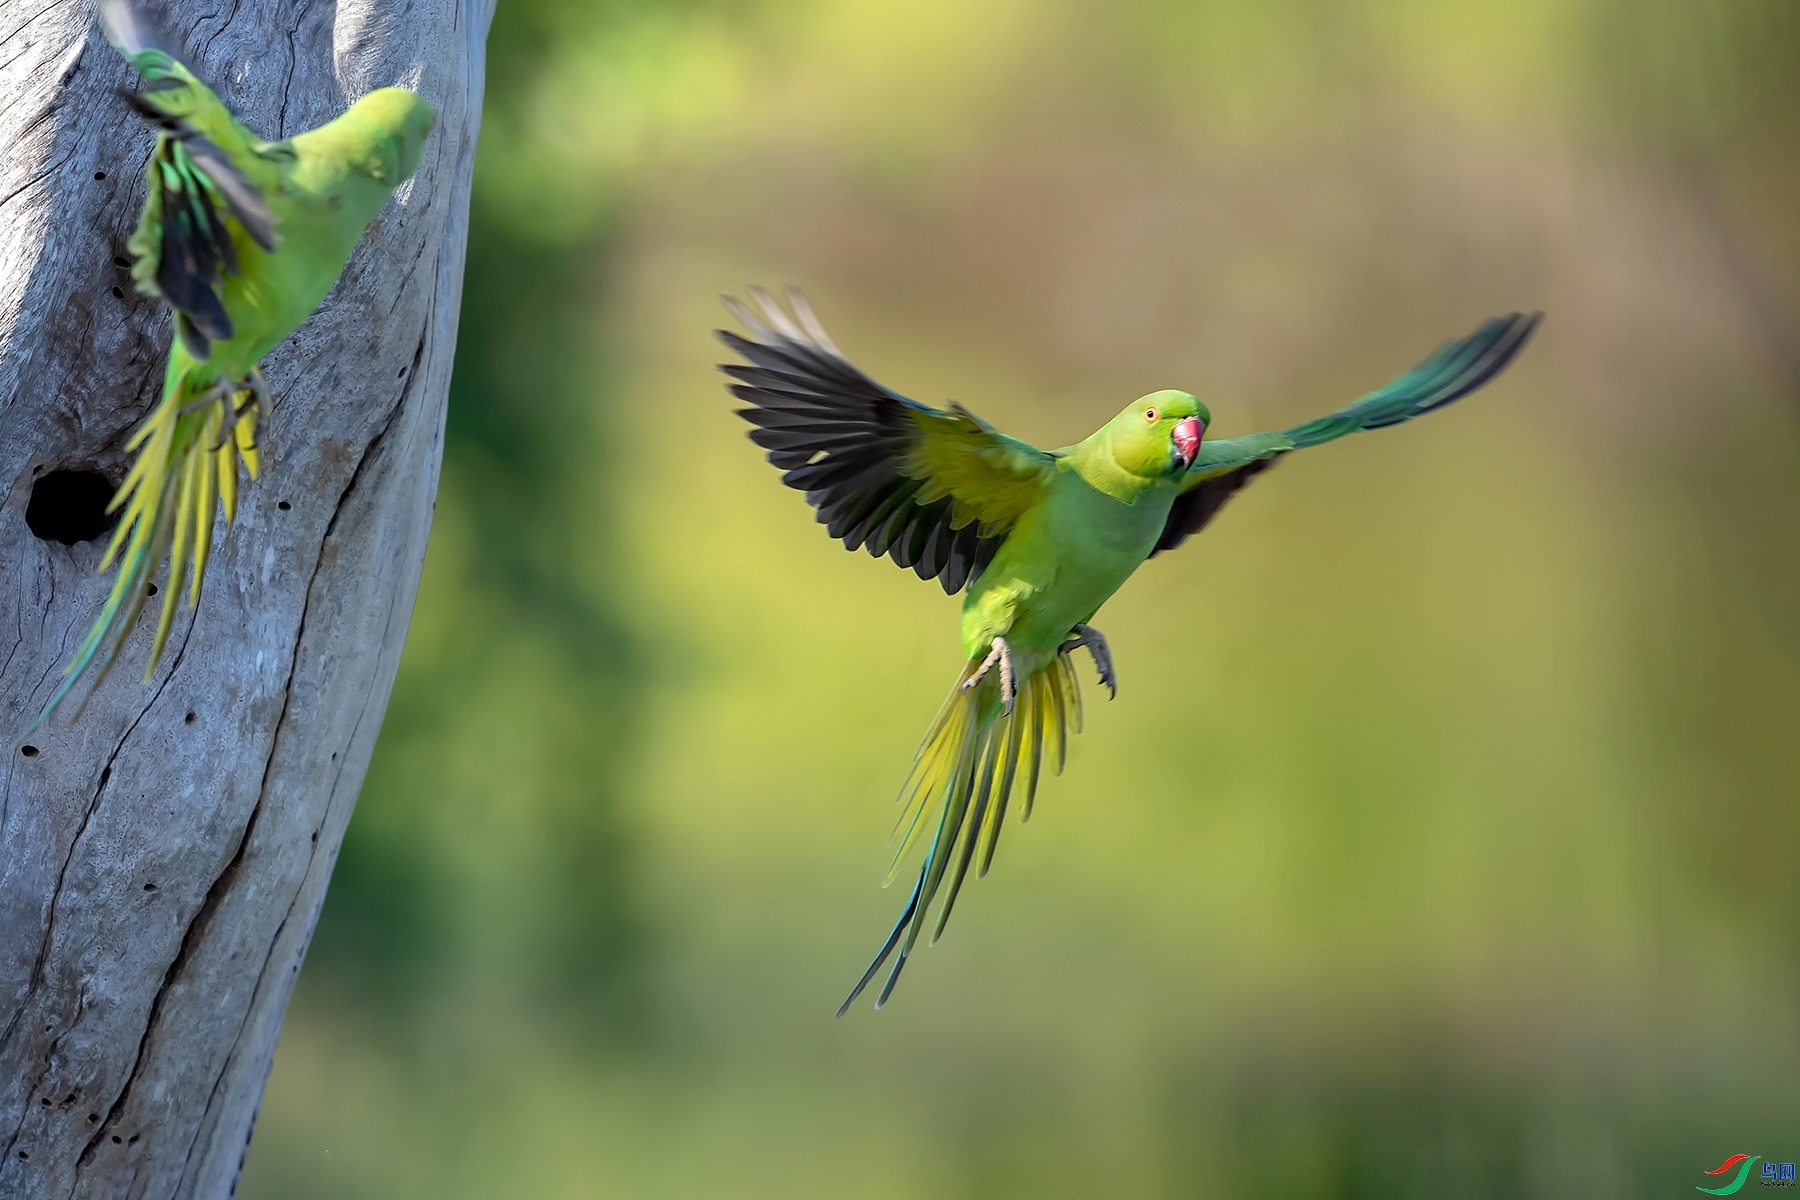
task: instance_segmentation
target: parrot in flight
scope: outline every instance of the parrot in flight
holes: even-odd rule
[[[94,687],[106,676],[151,593],[151,571],[168,554],[171,569],[145,673],[147,683],[166,645],[185,575],[189,609],[197,605],[220,506],[228,528],[235,517],[239,462],[254,480],[260,468],[256,434],[270,395],[258,362],[309,318],[339,276],[367,226],[419,164],[436,113],[411,90],[383,87],[364,96],[339,117],[316,129],[270,144],[252,134],[173,51],[171,42],[128,0],[99,0],[99,17],[108,40],[149,85],[123,97],[157,129],[140,219],[128,242],[137,291],[160,298],[172,310],[175,330],[159,404],[126,444],[137,456],[107,511],[123,511],[99,569],[119,564],[113,589],[46,706],[24,732],[28,735],[47,719],[105,648]]]
[[[1071,654],[1086,648],[1103,683],[1116,695],[1117,681],[1107,641],[1091,623],[1102,604],[1147,560],[1198,533],[1239,489],[1288,454],[1357,432],[1393,426],[1443,407],[1488,383],[1511,362],[1534,332],[1542,313],[1491,318],[1469,336],[1447,343],[1414,369],[1336,413],[1280,431],[1208,441],[1211,412],[1194,395],[1171,389],[1143,395],[1078,444],[1047,452],[1001,433],[960,404],[931,408],[872,381],[838,351],[799,292],[788,288],[786,310],[765,289],[751,288],[754,309],[728,296],[723,299],[749,336],[721,329],[717,336],[744,361],[721,365],[755,441],[791,488],[801,490],[832,538],[940,582],[947,595],[962,591],[962,671],[919,746],[902,790],[889,883],[916,844],[928,845],[910,896],[885,942],[838,1011],[840,1018],[897,951],[874,1007],[888,1000],[941,892],[932,941],[940,936],[973,861],[987,874],[1011,797],[1021,795],[1021,819],[1029,819],[1044,762],[1060,774],[1070,734],[1080,730],[1083,710]]]

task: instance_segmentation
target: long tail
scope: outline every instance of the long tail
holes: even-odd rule
[[[912,769],[898,796],[903,809],[895,831],[896,849],[887,882],[895,880],[905,857],[930,827],[933,834],[912,893],[890,935],[837,1012],[841,1018],[895,952],[899,953],[874,1003],[878,1010],[887,1001],[927,921],[927,915],[955,858],[955,867],[930,940],[934,944],[942,932],[979,847],[981,876],[989,870],[1014,787],[1024,787],[1022,819],[1029,819],[1047,751],[1051,772],[1062,773],[1069,736],[1082,728],[1082,702],[1070,655],[1060,652],[1045,666],[1019,682],[1012,713],[1002,714],[996,671],[971,690],[963,686],[981,665],[979,656],[967,664],[915,754]]]
[[[189,610],[197,605],[211,546],[217,511],[222,504],[228,526],[235,517],[239,461],[254,480],[259,468],[256,428],[264,387],[259,374],[242,383],[219,380],[193,395],[187,375],[168,393],[126,446],[138,456],[107,510],[124,511],[99,568],[103,572],[118,561],[118,577],[101,612],[65,670],[64,679],[41,712],[19,736],[22,741],[48,719],[107,646],[89,694],[105,679],[151,594],[150,571],[168,554],[172,565],[144,678],[149,682],[172,628],[184,574],[187,578]]]

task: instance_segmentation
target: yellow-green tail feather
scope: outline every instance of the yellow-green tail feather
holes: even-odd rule
[[[911,770],[898,795],[902,810],[895,829],[895,852],[887,880],[890,884],[928,828],[933,834],[907,905],[886,941],[839,1011],[842,1016],[898,948],[898,957],[876,1000],[877,1009],[886,1002],[925,926],[927,915],[947,876],[951,879],[931,939],[940,936],[978,850],[981,876],[989,871],[1012,793],[1022,785],[1024,795],[1021,819],[1029,819],[1047,749],[1051,771],[1059,775],[1065,763],[1069,733],[1081,729],[1082,713],[1079,685],[1068,654],[1058,654],[1039,670],[1019,680],[1012,712],[1001,712],[998,672],[989,672],[975,688],[965,686],[980,667],[980,658],[969,661],[916,751]]]
[[[106,648],[88,694],[105,679],[148,600],[151,570],[168,554],[171,568],[144,677],[149,682],[171,633],[185,573],[189,610],[197,606],[211,547],[213,527],[222,503],[227,524],[235,518],[238,465],[241,461],[254,479],[259,465],[255,441],[257,385],[216,385],[196,398],[183,385],[169,393],[126,445],[138,455],[107,510],[122,513],[99,568],[103,572],[117,563],[119,572],[105,605],[72,658],[54,695],[20,736],[21,740],[42,726]]]

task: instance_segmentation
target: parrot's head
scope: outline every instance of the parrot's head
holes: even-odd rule
[[[431,105],[407,89],[390,87],[375,90],[358,100],[344,116],[356,120],[346,123],[347,127],[362,133],[369,144],[363,154],[352,154],[351,159],[369,179],[390,189],[397,187],[416,171],[422,160],[425,141],[435,123],[435,111]]]
[[[1182,473],[1194,462],[1211,418],[1207,407],[1189,393],[1165,389],[1142,397],[1117,415],[1107,426],[1112,454],[1119,466],[1141,478],[1155,479]]]

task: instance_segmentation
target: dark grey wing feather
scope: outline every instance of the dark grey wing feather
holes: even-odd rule
[[[185,64],[188,57],[164,24],[156,19],[161,13],[152,14],[147,8],[126,0],[99,0],[96,9],[103,31],[108,40],[128,57],[134,57],[148,50],[158,50]]]
[[[250,235],[264,251],[273,252],[278,240],[274,227],[275,222],[262,193],[216,144],[198,133],[189,133],[185,139],[185,147],[189,155],[224,197],[229,207]]]
[[[1005,534],[983,538],[975,521],[953,528],[953,503],[947,496],[921,505],[917,499],[924,482],[902,473],[900,466],[921,435],[913,413],[935,411],[879,385],[847,361],[826,335],[803,296],[792,288],[786,293],[792,316],[765,289],[752,287],[752,306],[726,296],[723,301],[750,336],[720,329],[718,337],[745,361],[719,366],[734,381],[729,390],[749,405],[738,413],[753,426],[748,435],[783,474],[783,482],[803,492],[831,537],[915,571],[923,579],[937,579],[948,595],[962,590],[991,561]]]
[[[1151,553],[1152,557],[1161,552],[1175,547],[1204,528],[1231,497],[1258,475],[1278,463],[1281,454],[1252,461],[1243,466],[1208,480],[1177,496],[1162,533]]]
[[[138,94],[126,92],[125,97],[137,111],[158,126],[159,134],[150,170],[150,186],[155,189],[160,225],[156,240],[155,289],[175,311],[177,331],[192,354],[201,359],[209,358],[212,342],[230,339],[234,329],[219,292],[223,276],[238,272],[237,254],[218,198],[262,249],[273,250],[276,243],[274,222],[260,191],[215,143],[177,117],[167,114]]]

